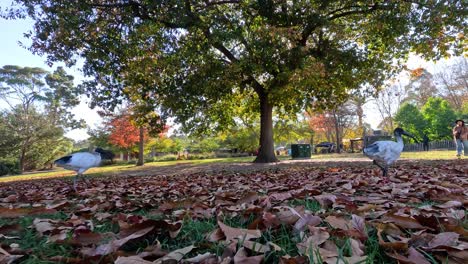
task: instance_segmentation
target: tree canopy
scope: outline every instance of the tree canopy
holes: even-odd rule
[[[428,123],[418,108],[414,105],[410,103],[404,103],[398,111],[395,116],[395,120],[400,127],[404,128],[405,131],[409,132],[421,140],[422,140],[424,135],[427,131],[428,127],[427,128]]]
[[[84,58],[84,73],[95,78],[85,86],[97,105],[113,107],[136,89],[143,100],[154,100],[166,114],[172,116],[187,129],[219,129],[233,124],[236,105],[250,100],[261,117],[258,163],[276,161],[273,146],[273,108],[276,107],[290,113],[298,112],[311,102],[321,109],[345,101],[350,90],[371,86],[378,87],[411,50],[422,54],[427,58],[437,58],[462,51],[466,25],[462,0],[454,1],[357,1],[353,0],[327,1],[240,0],[224,1],[194,1],[190,0],[152,1],[89,1],[14,0],[25,7],[18,10],[11,9],[3,16],[16,18],[30,15],[35,21],[34,31],[27,34],[32,40],[31,50],[36,53],[47,54],[48,62],[63,61],[72,65],[78,57]]]
[[[0,130],[6,129],[0,141],[0,159],[12,161],[18,159],[17,165],[20,172],[29,169],[41,168],[52,163],[57,156],[71,149],[71,141],[63,137],[65,128],[83,127],[84,120],[76,120],[70,110],[79,103],[78,97],[79,91],[73,84],[73,77],[69,75],[59,66],[52,74],[41,68],[22,67],[11,65],[5,65],[0,70],[0,100],[9,105],[9,109],[4,109],[0,115]]]

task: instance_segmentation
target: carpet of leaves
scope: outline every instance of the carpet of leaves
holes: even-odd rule
[[[422,163],[404,160],[390,172],[390,181],[385,183],[377,170],[368,163],[353,162],[323,165],[294,166],[237,172],[228,170],[192,173],[185,175],[150,175],[134,177],[98,177],[90,179],[88,186],[81,182],[77,193],[71,190],[69,179],[57,179],[4,183],[0,185],[0,263],[26,262],[107,263],[360,263],[468,263],[468,238],[466,208],[468,201],[468,162],[452,161],[438,161]],[[41,245],[55,250],[39,251],[26,240],[40,241]]]

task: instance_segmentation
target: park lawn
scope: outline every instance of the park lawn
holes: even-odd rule
[[[465,244],[468,225],[465,206],[468,164],[455,160],[443,160],[414,164],[414,160],[403,160],[397,164],[388,184],[383,182],[378,171],[366,159],[358,160],[358,154],[329,155],[323,158],[314,157],[309,164],[301,162],[288,167],[268,168],[262,171],[228,171],[197,172],[172,176],[159,175],[91,177],[91,186],[81,185],[77,193],[70,190],[61,178],[48,181],[21,181],[0,183],[0,244],[9,253],[2,258],[7,261],[17,258],[20,263],[114,263],[149,263],[170,252],[172,256],[205,258],[207,263],[218,263],[221,255],[250,263],[309,263],[397,263],[395,259],[413,258],[415,254],[431,263],[454,263]],[[101,171],[102,175],[111,175],[112,169],[133,172],[129,165],[104,167],[110,170]],[[149,163],[146,167],[157,169],[161,164],[182,166],[192,161],[180,162]],[[252,158],[235,160],[247,163]],[[320,162],[320,166],[314,165],[314,159]],[[204,160],[207,166],[214,161]]]
[[[145,163],[144,170],[153,168],[173,166],[179,165],[190,164],[195,166],[200,165],[206,165],[220,163],[249,163],[253,161],[255,157],[234,157],[232,158],[221,158],[194,160],[165,161]],[[61,168],[57,168],[52,171],[47,171],[29,172],[22,175],[11,175],[0,177],[0,182],[5,182],[53,178],[73,177],[75,174],[73,171],[65,170]],[[455,151],[439,150],[423,152],[403,152],[400,159],[431,160],[448,160],[455,159]],[[116,164],[90,169],[85,173],[91,177],[102,176],[128,172],[137,171],[141,169],[141,167],[137,167],[133,164]],[[356,159],[369,160],[361,153],[342,153],[338,154],[334,153],[328,154],[313,154],[310,160],[313,161],[317,160],[322,161],[326,161],[330,160],[339,162],[342,159]],[[278,156],[279,160],[282,161],[291,160],[290,156]]]
[[[456,152],[453,150],[431,150],[433,151],[419,152],[401,152],[401,159],[429,160],[445,160],[456,159]],[[361,153],[339,153],[341,154],[333,153],[328,154],[313,154],[311,159],[332,159],[337,161],[342,158],[367,158]]]
[[[130,165],[118,165],[95,168],[92,174],[90,186],[81,185],[75,194],[62,179],[64,171],[34,176],[43,177],[56,177],[46,181],[13,181],[0,183],[0,243],[9,255],[4,255],[5,260],[17,259],[22,263],[48,263],[57,262],[80,263],[112,263],[119,259],[120,263],[148,263],[169,252],[186,258],[204,256],[209,263],[220,263],[216,261],[222,255],[255,263],[262,259],[266,263],[336,263],[340,261],[347,263],[396,263],[395,259],[409,258],[408,254],[421,256],[432,264],[455,259],[466,238],[468,223],[465,204],[466,196],[468,164],[455,160],[435,160],[414,165],[415,152],[398,163],[390,178],[391,184],[383,183],[378,170],[361,154],[347,154],[315,155],[308,161],[301,160],[288,167],[269,167],[261,171],[230,171],[192,172],[173,176],[145,173],[138,177],[125,176],[141,169]],[[171,171],[189,164],[205,166],[229,162],[238,164],[250,163],[253,157],[231,159],[148,163],[144,168],[149,172],[167,167]],[[443,154],[448,158],[451,153],[438,153],[421,155],[420,160]],[[440,248],[435,247],[430,241],[438,241]]]
[[[0,177],[0,182],[6,182],[28,180],[69,177],[76,175],[75,172],[67,170],[58,167],[51,171],[46,171],[28,172],[22,175],[11,175]],[[249,162],[254,159],[251,157],[244,157],[240,158],[220,158],[212,159],[190,160],[167,161],[151,162],[145,163],[144,168],[153,168],[178,165],[189,164],[197,165],[224,162]],[[138,167],[133,164],[115,164],[89,169],[85,174],[90,177],[97,176],[103,176],[111,174],[126,172],[131,172],[137,170],[143,167]]]

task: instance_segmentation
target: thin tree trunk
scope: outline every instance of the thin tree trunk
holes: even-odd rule
[[[145,128],[141,127],[139,129],[139,148],[138,161],[136,165],[139,166],[145,165],[144,164],[144,129]]]
[[[338,117],[336,113],[336,110],[333,110],[333,114],[335,126],[336,140],[336,151],[337,153],[341,153],[340,144],[341,146],[340,131]]]
[[[23,174],[24,173],[24,169],[25,163],[24,165],[25,156],[25,152],[22,148],[19,159],[19,170],[20,174]]]
[[[254,162],[257,163],[266,163],[277,162],[278,160],[275,155],[274,151],[273,128],[272,114],[273,106],[268,100],[267,95],[263,94],[259,94],[261,113],[260,142],[259,142],[260,146],[258,154]]]

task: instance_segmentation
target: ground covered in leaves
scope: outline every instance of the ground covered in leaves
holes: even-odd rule
[[[70,179],[55,179],[2,183],[0,189],[0,263],[20,262],[25,263],[61,262],[72,263],[327,263],[468,263],[468,222],[466,212],[468,201],[468,161],[402,161],[390,173],[390,181],[385,183],[377,170],[367,162],[342,162],[310,163],[257,167],[253,170],[225,166],[221,169],[178,173],[152,175],[150,170],[137,176],[107,176],[92,178],[87,186],[81,182],[77,193],[70,189]]]

